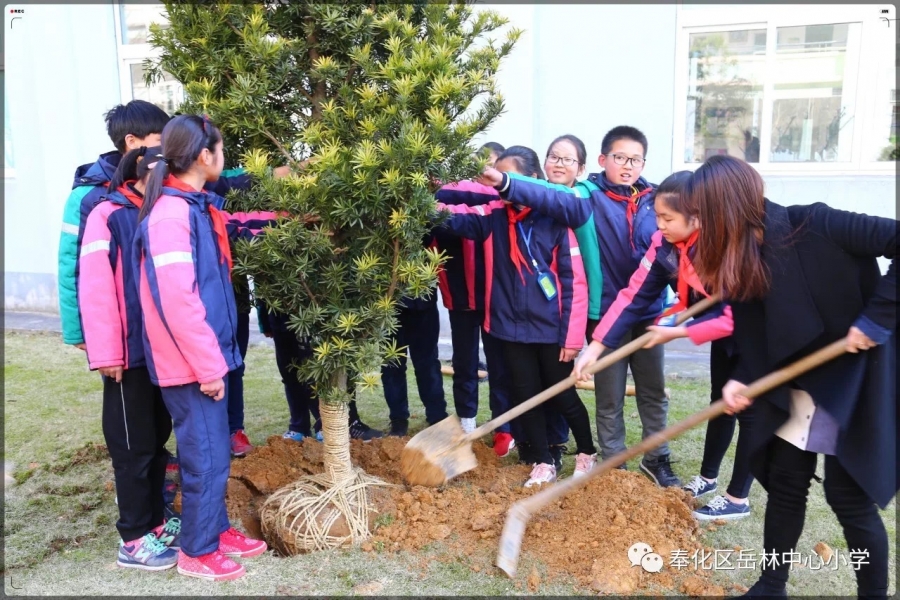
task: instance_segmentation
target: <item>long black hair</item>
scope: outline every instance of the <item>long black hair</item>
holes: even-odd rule
[[[150,170],[150,166],[159,161],[162,156],[162,146],[149,147],[141,146],[141,147],[130,151],[123,156],[119,163],[115,173],[108,186],[108,192],[112,192],[116,190],[128,181],[140,180],[144,178]]]
[[[542,170],[539,158],[535,151],[528,147],[516,145],[508,148],[497,158],[498,164],[501,160],[508,159],[512,159],[516,164],[521,173],[529,176],[533,173],[535,178],[543,180],[545,176]]]
[[[144,202],[139,215],[139,221],[146,217],[161,194],[164,180],[170,173],[177,176],[189,172],[204,148],[214,153],[216,145],[222,141],[221,133],[205,116],[189,115],[181,115],[170,120],[163,130],[161,137],[162,154],[159,158],[160,162],[152,171],[144,193]]]

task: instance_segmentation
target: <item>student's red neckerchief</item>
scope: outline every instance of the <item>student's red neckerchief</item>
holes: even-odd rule
[[[662,317],[677,313],[687,308],[688,297],[689,293],[689,287],[695,289],[705,297],[709,296],[695,271],[691,261],[688,255],[690,250],[696,243],[699,236],[699,230],[696,230],[684,241],[672,243],[679,252],[678,276],[677,286],[678,298],[678,302],[663,313]]]
[[[523,264],[530,274],[532,272],[527,261],[519,248],[518,243],[517,224],[524,220],[531,210],[529,207],[524,207],[518,211],[511,205],[507,205],[507,213],[509,225],[510,253],[510,257],[513,263],[516,267],[523,284],[525,284],[525,279],[522,273],[522,266]]]
[[[131,186],[137,181],[135,180],[125,182],[116,190],[126,197],[126,199],[140,209],[143,203],[143,198],[137,194],[135,190]]]
[[[230,276],[233,265],[228,233],[227,233],[225,213],[216,208],[213,204],[208,203],[208,208],[222,258],[223,262],[227,261]],[[168,175],[162,185],[190,193],[207,193],[203,190],[199,191],[172,175]]]
[[[626,202],[627,210],[627,220],[629,228],[629,239],[634,250],[633,226],[634,218],[637,211],[640,198],[652,192],[652,187],[648,187],[643,190],[635,193],[630,196],[623,196],[615,193],[609,190],[605,190],[605,194],[611,199],[618,202]]]

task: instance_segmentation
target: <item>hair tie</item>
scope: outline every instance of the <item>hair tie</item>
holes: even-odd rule
[[[169,160],[162,154],[157,154],[156,157],[158,160],[163,162],[168,165],[169,164]]]

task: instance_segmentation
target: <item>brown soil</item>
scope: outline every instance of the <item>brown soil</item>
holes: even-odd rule
[[[660,489],[639,473],[614,470],[541,511],[530,520],[524,537],[517,579],[524,590],[536,591],[543,581],[560,576],[572,577],[581,587],[603,594],[625,594],[669,590],[688,595],[724,595],[723,588],[711,584],[708,572],[687,567],[678,570],[669,564],[672,550],[684,550],[690,558],[695,550],[703,549],[700,529],[691,514],[691,499],[680,489]],[[530,472],[527,466],[503,464],[482,442],[472,446],[480,465],[439,488],[404,485],[400,470],[400,456],[407,439],[385,438],[366,443],[351,440],[351,454],[356,466],[398,487],[390,489],[389,515],[381,518],[372,539],[361,547],[366,551],[416,551],[436,542],[447,560],[465,559],[474,571],[491,570],[508,507],[516,501],[537,492],[521,487]],[[322,444],[308,439],[301,444],[274,436],[243,459],[233,461],[227,492],[229,518],[242,523],[251,535],[261,535],[257,511],[268,495],[306,474],[323,472]],[[663,571],[654,574],[630,563],[627,550],[637,542],[647,543],[663,560]],[[522,564],[545,564],[547,571],[543,576],[535,569]]]

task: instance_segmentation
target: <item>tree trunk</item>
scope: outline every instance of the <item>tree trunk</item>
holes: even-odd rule
[[[353,472],[350,454],[349,411],[349,404],[345,402],[331,404],[320,400],[320,413],[324,438],[324,461],[325,473],[331,477],[333,485],[353,477]],[[335,374],[332,380],[336,387],[346,392],[347,388],[347,375],[342,371]]]

